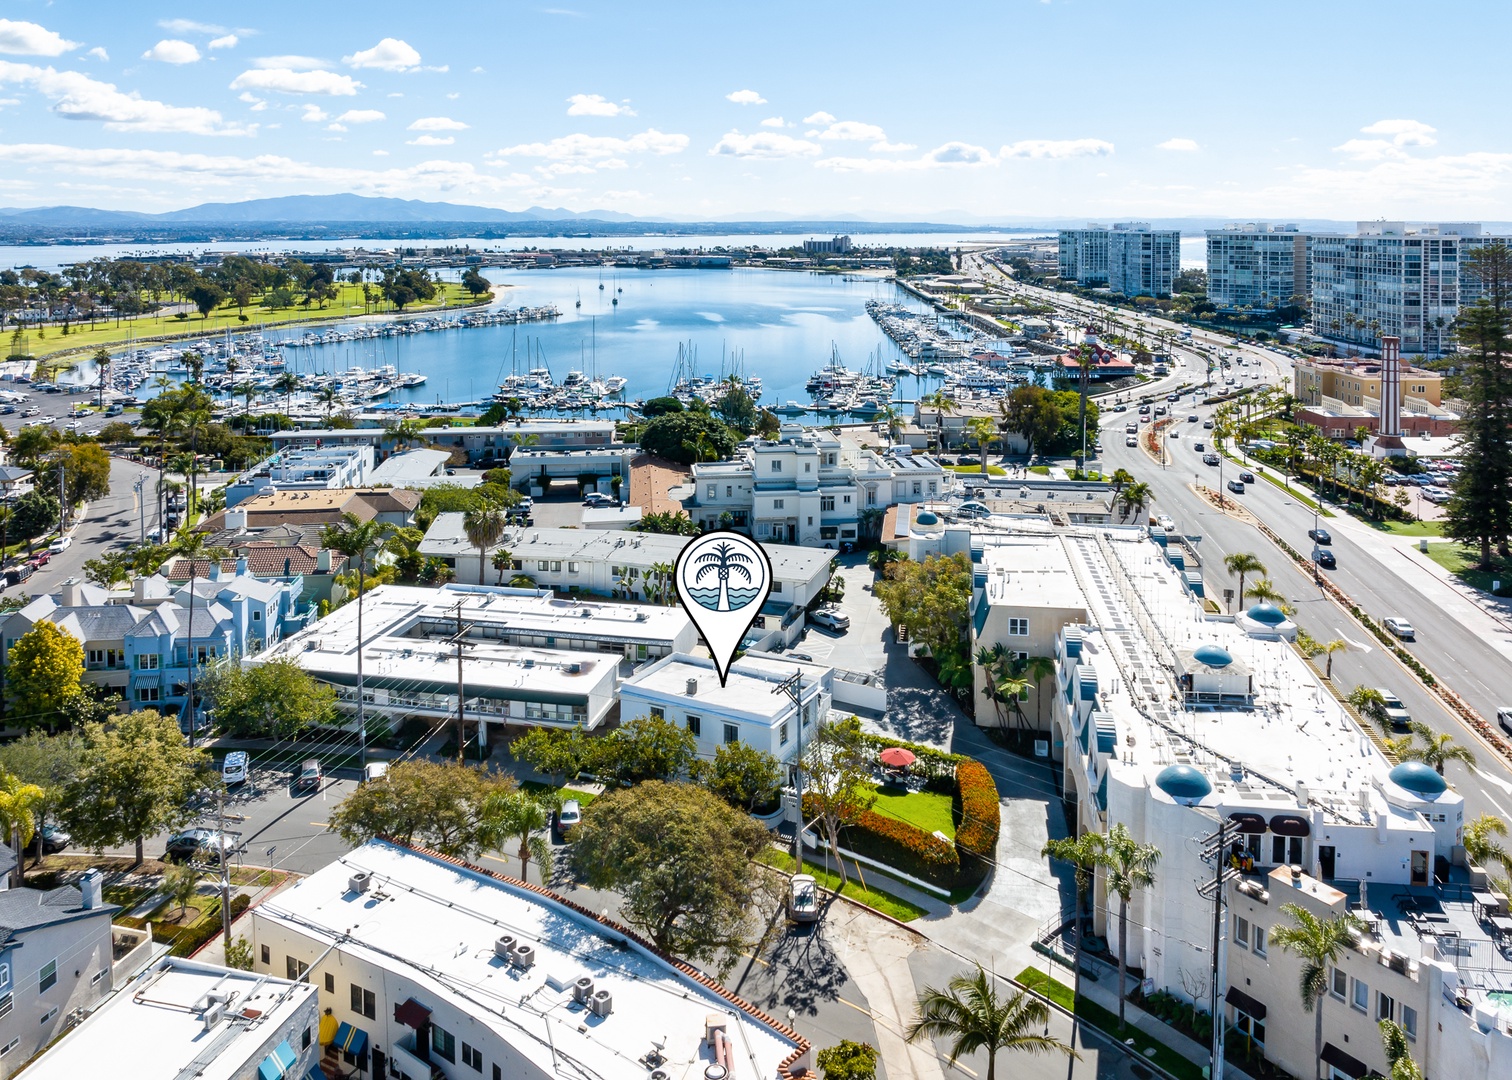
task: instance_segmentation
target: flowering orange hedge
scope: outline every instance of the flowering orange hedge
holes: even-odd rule
[[[955,839],[958,847],[989,860],[994,858],[1000,830],[1000,810],[999,795],[991,775],[979,761],[968,759],[957,766],[956,773],[959,813],[959,819]]]

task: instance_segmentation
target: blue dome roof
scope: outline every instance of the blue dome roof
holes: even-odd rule
[[[1189,765],[1172,765],[1161,771],[1155,779],[1155,783],[1161,790],[1174,799],[1191,800],[1200,800],[1212,792],[1212,784],[1200,771]]]
[[[1230,665],[1233,661],[1231,654],[1221,646],[1215,643],[1209,643],[1199,646],[1194,652],[1194,659],[1200,663],[1213,668],[1221,668]]]
[[[1286,621],[1286,615],[1280,608],[1267,601],[1259,603],[1248,609],[1247,616],[1253,621],[1274,627],[1279,625]]]
[[[1407,791],[1425,798],[1431,799],[1447,790],[1447,782],[1433,768],[1419,761],[1408,761],[1395,766],[1389,773],[1389,778],[1393,783]]]
[[[938,516],[932,512],[927,510],[921,510],[916,516],[915,523],[920,526],[929,526],[936,525],[940,522]]]

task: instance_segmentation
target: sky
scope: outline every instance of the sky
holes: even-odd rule
[[[1478,59],[1467,42],[1506,40],[1512,7],[1503,3],[1298,0],[993,0],[975,5],[767,0],[760,4],[479,0],[467,4],[264,2],[249,5],[103,0],[6,0],[0,4],[0,206],[78,205],[149,212],[268,196],[346,192],[522,209],[539,205],[677,219],[738,219],[756,214],[1007,223],[1066,217],[1103,221],[1134,218],[1512,220],[1512,144],[1501,67]]]

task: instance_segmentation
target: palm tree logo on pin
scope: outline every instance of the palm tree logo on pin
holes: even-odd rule
[[[773,577],[770,559],[759,543],[731,530],[717,530],[698,537],[685,546],[677,559],[674,575],[679,601],[702,635],[724,684],[730,663],[771,590]]]

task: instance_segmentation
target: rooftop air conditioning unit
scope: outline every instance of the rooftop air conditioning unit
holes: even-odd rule
[[[579,663],[572,663],[567,665],[565,669],[567,674],[580,674],[582,670],[582,665]]]
[[[495,954],[497,958],[509,960],[517,940],[513,935],[504,935],[497,938],[495,944]]]
[[[597,990],[589,1000],[588,1004],[591,1012],[596,1016],[602,1018],[608,1017],[612,1011],[613,1001],[612,994],[607,990]]]
[[[372,875],[369,871],[359,871],[349,876],[348,891],[354,893],[366,893],[370,887]]]
[[[574,982],[572,990],[574,1002],[585,1003],[592,997],[595,987],[594,980],[590,977],[584,976],[579,978]]]
[[[511,957],[511,961],[514,966],[526,971],[534,965],[536,952],[534,946],[525,943],[521,943],[516,945]]]
[[[217,1003],[205,1011],[202,1018],[204,1031],[209,1032],[225,1018],[225,1010],[223,1005]]]

